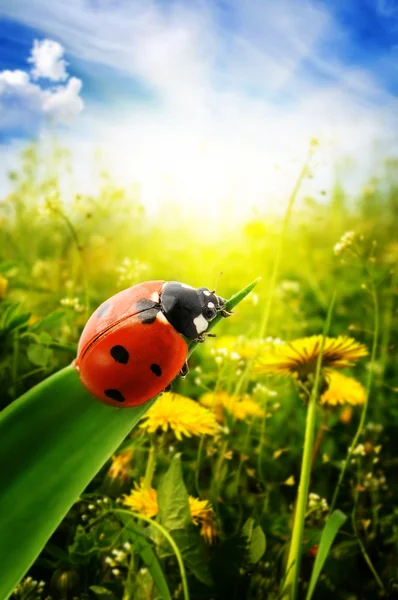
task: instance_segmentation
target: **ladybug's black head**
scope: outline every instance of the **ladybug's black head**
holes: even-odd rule
[[[228,316],[223,310],[226,301],[205,287],[196,288],[177,282],[168,282],[163,285],[160,299],[161,309],[164,314],[173,327],[180,333],[189,339],[193,340],[197,338],[207,330],[209,322],[213,320],[220,311],[224,316]]]

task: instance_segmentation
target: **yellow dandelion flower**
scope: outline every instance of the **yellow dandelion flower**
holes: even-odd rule
[[[326,380],[329,388],[323,393],[320,399],[320,404],[332,406],[345,405],[345,404],[355,406],[364,404],[366,399],[366,392],[363,386],[355,379],[333,370],[327,370],[326,375]]]
[[[209,501],[189,496],[188,499],[191,518],[194,524],[201,527],[201,535],[205,538],[208,543],[212,543],[217,533],[214,521],[214,511]],[[125,495],[122,503],[132,509],[132,511],[137,512],[149,518],[155,517],[158,513],[158,508],[157,493],[155,489],[151,488],[144,489],[142,482],[139,486],[136,482],[135,489],[131,491],[130,495]]]
[[[217,532],[214,521],[214,511],[209,501],[189,496],[189,504],[192,522],[196,525],[201,525],[201,535],[205,538],[207,542],[211,544],[216,536]]]
[[[150,409],[144,417],[145,421],[139,427],[146,429],[149,433],[153,433],[159,429],[165,432],[172,429],[176,437],[180,440],[184,437],[199,436],[204,434],[213,435],[217,433],[219,428],[215,418],[212,412],[201,406],[191,399],[177,394],[165,392]]]
[[[202,500],[189,495],[189,504],[192,522],[196,525],[212,516],[214,514],[210,503],[206,500]]]
[[[102,487],[103,491],[108,495],[113,496],[119,496],[121,492],[126,490],[126,486],[129,484],[130,474],[130,464],[133,454],[133,450],[125,450],[118,455],[112,457],[112,463],[105,476]]]
[[[139,513],[149,518],[156,516],[158,512],[157,493],[153,488],[148,488],[146,489],[136,483],[135,484],[135,489],[131,491],[129,496],[125,495],[123,499],[123,504],[129,507],[135,512]]]
[[[112,457],[112,463],[109,469],[108,473],[115,478],[119,477],[119,476],[124,474],[130,463],[133,456],[133,450],[127,450],[122,452],[118,455]]]
[[[0,300],[4,298],[6,294],[8,286],[8,280],[2,276],[0,274]]]
[[[301,338],[288,343],[275,346],[273,352],[259,357],[256,367],[256,372],[268,372],[277,374],[304,378],[310,374],[315,373],[318,357],[320,353],[322,338],[321,334],[315,336]],[[333,367],[338,369],[351,366],[356,361],[368,354],[366,346],[349,337],[342,336],[335,338],[325,338],[322,360],[322,367]]]
[[[200,398],[200,402],[206,406],[212,408],[213,411],[218,421],[223,422],[224,418],[223,409],[226,409],[230,413],[238,420],[244,420],[251,416],[256,417],[264,417],[264,410],[252,399],[247,394],[242,397],[235,395],[231,395],[224,391],[220,392],[210,392],[206,393]]]

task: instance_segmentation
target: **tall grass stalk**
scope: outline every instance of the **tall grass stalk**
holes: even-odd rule
[[[358,427],[352,443],[348,449],[347,456],[343,463],[342,467],[330,506],[329,515],[333,512],[347,467],[350,462],[353,452],[358,443],[359,438],[363,429],[367,413],[370,393],[373,380],[373,375],[379,336],[379,307],[378,298],[374,283],[372,282],[371,294],[373,302],[374,314],[374,323],[372,349],[366,386],[366,396]]]
[[[278,244],[272,269],[266,299],[263,316],[258,335],[260,340],[264,338],[268,329],[272,303],[274,296],[281,262],[282,254],[285,242],[286,234],[290,221],[294,204],[303,181],[308,172],[309,163],[312,156],[314,148],[310,145],[309,151],[290,196],[278,240]],[[262,471],[262,461],[266,424],[266,413],[262,422],[258,452],[258,461],[257,468],[260,478]],[[242,381],[247,377],[252,367],[255,357],[249,361],[245,371],[242,376]]]
[[[259,336],[261,340],[267,332],[271,309],[281,262],[283,248],[285,243],[286,234],[290,221],[294,204],[303,181],[308,172],[309,163],[313,153],[313,147],[311,144],[306,158],[290,196],[278,240],[278,245],[276,251],[270,278],[264,311],[259,331]]]
[[[386,591],[385,587],[372,562],[367,552],[364,544],[358,532],[357,523],[357,516],[358,492],[355,492],[354,501],[354,505],[351,518],[352,522],[352,526],[359,546],[365,561],[367,564],[381,590],[385,593]]]
[[[297,591],[302,549],[302,542],[309,487],[311,471],[316,414],[317,401],[321,379],[322,359],[325,339],[330,328],[335,300],[336,294],[334,293],[330,302],[324,327],[320,350],[317,362],[315,377],[310,396],[307,413],[303,455],[294,521],[291,541],[286,570],[286,574],[285,583],[283,589],[283,600],[295,600],[297,596]]]

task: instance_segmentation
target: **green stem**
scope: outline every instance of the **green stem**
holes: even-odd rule
[[[195,474],[195,487],[197,495],[201,498],[201,494],[199,484],[200,467],[202,458],[202,454],[205,437],[206,436],[202,435],[200,441],[198,448],[196,465]]]
[[[260,441],[258,449],[257,464],[257,470],[259,479],[260,479],[264,485],[265,483],[262,466],[263,458],[263,450],[265,439],[264,440],[265,435],[267,414],[268,400],[268,396],[269,395],[265,394],[265,400],[263,404],[264,416],[261,423],[260,437]],[[265,510],[263,506],[263,511]]]
[[[130,600],[132,597],[131,593],[133,585],[133,580],[135,573],[135,553],[132,551],[129,563],[128,568],[127,574],[124,586],[123,596],[122,600]]]
[[[213,504],[215,507],[218,516],[218,501],[221,482],[220,480],[221,470],[223,465],[225,454],[227,450],[228,444],[228,439],[225,439],[222,444],[216,465],[215,469],[215,473],[213,478],[214,488],[215,494],[214,492]],[[211,487],[213,488],[213,483]]]
[[[13,347],[12,370],[11,374],[12,380],[12,393],[14,397],[17,391],[18,375],[18,369],[19,347],[19,332],[15,331],[13,339]]]
[[[168,531],[164,527],[154,520],[137,513],[130,511],[122,509],[114,509],[111,511],[115,514],[121,514],[125,516],[127,515],[144,521],[152,526],[158,530],[166,539],[170,545],[174,552],[178,563],[181,577],[184,597],[185,600],[190,600],[187,579],[184,565],[181,553],[176,543]]]
[[[247,456],[248,451],[255,417],[252,417],[249,423],[246,422],[247,427],[243,443],[242,449],[239,454],[240,456],[239,463],[235,476],[234,483],[231,490],[231,494],[237,494],[238,492],[240,479],[244,461],[244,456]]]
[[[148,457],[145,474],[144,479],[143,488],[148,490],[151,486],[153,477],[156,465],[156,457],[157,453],[156,444],[154,441],[151,441],[151,444]]]
[[[76,248],[81,265],[81,271],[83,287],[84,291],[85,303],[85,314],[86,320],[90,315],[90,305],[89,286],[86,271],[86,267],[83,252],[83,247],[80,242],[79,238],[74,226],[68,217],[61,211],[57,211],[59,216],[63,219],[70,233]]]
[[[289,225],[292,212],[295,201],[303,180],[306,176],[310,159],[313,153],[313,148],[310,146],[307,156],[289,198],[280,233],[278,239],[278,244],[273,265],[268,287],[264,311],[258,334],[260,340],[265,337],[267,330],[278,276],[287,229]],[[248,378],[253,365],[257,357],[255,354],[247,363],[245,368],[237,384],[235,392],[238,395],[241,391]]]
[[[352,513],[352,524],[355,535],[365,561],[367,564],[380,588],[386,593],[386,590],[383,583],[371,561],[371,560],[361,539],[358,534],[356,523],[356,514],[358,495],[356,492],[354,503],[354,507]]]
[[[297,596],[297,591],[300,567],[302,546],[302,542],[309,487],[312,461],[312,454],[316,417],[317,400],[319,392],[319,386],[321,378],[322,358],[325,340],[325,337],[329,331],[336,294],[334,293],[329,306],[327,317],[325,323],[319,354],[317,361],[315,379],[311,392],[307,413],[304,446],[299,486],[291,541],[286,570],[286,577],[282,595],[283,600],[288,599],[295,600]]]
[[[289,198],[288,204],[282,225],[281,231],[279,236],[277,250],[276,248],[275,258],[269,283],[263,317],[260,327],[259,334],[260,340],[264,337],[267,331],[271,308],[281,261],[283,248],[287,229],[289,225],[293,208],[298,192],[307,173],[309,161],[314,150],[310,147],[308,154]]]
[[[374,284],[372,282],[372,295],[374,310],[374,323],[373,340],[366,389],[366,397],[358,427],[352,443],[348,449],[347,455],[342,467],[330,506],[329,515],[333,512],[344,476],[348,465],[351,459],[353,451],[356,447],[364,425],[367,413],[370,393],[373,377],[374,366],[375,362],[379,335],[379,311],[378,298]]]
[[[398,281],[398,268],[395,268],[392,278],[390,289],[387,298],[384,313],[383,323],[381,335],[380,354],[380,360],[383,366],[385,370],[388,358],[388,351],[391,339],[392,329],[394,318],[394,301],[396,296],[395,291]]]
[[[294,205],[298,192],[305,177],[307,172],[309,162],[313,152],[313,148],[311,146],[294,187],[291,193],[279,236],[277,248],[270,278],[263,316],[260,326],[259,333],[259,340],[263,339],[267,332],[271,311],[272,302],[274,297],[278,275],[279,273],[282,255],[286,235]],[[262,452],[264,444],[265,427],[266,415],[264,415],[263,423],[261,429],[258,460],[258,472],[262,474]],[[256,358],[255,355],[252,360],[248,362],[247,366],[242,376],[242,380],[249,373]]]

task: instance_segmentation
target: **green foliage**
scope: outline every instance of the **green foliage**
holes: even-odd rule
[[[158,487],[157,494],[159,509],[159,522],[169,531],[173,531],[186,528],[191,524],[191,520],[188,500],[188,496],[182,476],[181,460],[180,456],[175,456],[172,461],[168,470],[160,482]]]
[[[125,190],[103,173],[98,173],[99,193],[64,199],[59,179],[69,168],[68,155],[58,148],[46,156],[38,146],[25,150],[19,170],[12,175],[13,191],[0,204],[0,408],[12,407],[15,399],[72,362],[86,318],[102,301],[130,285],[149,279],[179,280],[192,285],[216,287],[219,294],[228,299],[244,283],[262,275],[262,280],[251,295],[234,310],[234,315],[217,326],[217,337],[199,346],[189,360],[190,376],[174,383],[174,391],[202,404],[208,394],[247,397],[262,411],[262,416],[245,413],[243,403],[225,405],[209,400],[206,406],[216,414],[220,427],[217,435],[175,437],[172,427],[152,434],[128,424],[117,440],[105,406],[99,423],[73,390],[60,386],[49,402],[53,415],[51,422],[33,408],[22,428],[18,412],[2,434],[2,463],[18,465],[31,484],[22,487],[19,478],[1,479],[2,516],[0,528],[8,543],[1,566],[0,590],[5,572],[18,581],[13,555],[43,549],[13,598],[58,598],[50,583],[57,570],[74,571],[77,599],[158,600],[162,574],[172,597],[182,598],[182,579],[175,552],[152,523],[161,524],[176,543],[184,561],[191,600],[238,598],[275,600],[280,596],[288,554],[301,462],[307,409],[290,379],[253,372],[249,350],[260,351],[265,308],[270,304],[265,337],[285,341],[322,332],[331,293],[336,290],[336,304],[329,335],[350,335],[371,349],[374,332],[374,304],[370,292],[374,286],[379,304],[380,333],[373,367],[366,358],[344,373],[365,384],[371,368],[373,377],[367,417],[338,494],[336,508],[354,517],[346,520],[330,543],[321,541],[333,521],[326,510],[306,509],[298,597],[308,594],[311,578],[317,576],[314,596],[327,600],[371,599],[393,595],[397,587],[398,532],[396,451],[397,405],[398,273],[396,161],[388,161],[378,180],[369,172],[369,183],[355,199],[349,196],[338,176],[331,197],[316,195],[295,205],[281,242],[282,217],[258,214],[242,222],[233,221],[192,223],[192,218],[168,210],[150,217],[141,204],[138,187]],[[361,406],[316,407],[315,436],[325,426],[311,472],[310,491],[331,504],[342,465],[359,423]],[[116,512],[123,507],[124,495],[137,488],[145,476],[158,496],[159,514],[148,517],[152,525],[133,516],[125,520]],[[188,495],[212,504],[211,529],[189,519]],[[52,476],[39,472],[40,439],[51,433]],[[31,505],[49,526],[45,537],[38,539],[33,532],[33,521],[23,510]],[[356,234],[354,244],[335,254],[334,246],[351,230]],[[73,411],[82,410],[91,426],[89,435],[77,426]],[[152,474],[147,472],[149,449],[157,448]],[[125,450],[133,452],[127,465],[116,462]],[[62,455],[60,430],[68,433]],[[281,246],[280,262],[275,272],[275,258]],[[67,419],[58,411],[70,405]],[[383,591],[368,564],[381,578]],[[101,462],[92,457],[102,447]],[[31,461],[19,463],[23,451]]]
[[[319,545],[307,594],[306,600],[311,600],[315,587],[320,575],[326,559],[330,552],[331,547],[339,530],[346,520],[348,518],[340,511],[336,509],[330,516],[322,532]]]
[[[257,564],[264,554],[266,549],[266,539],[263,531],[260,524],[256,525],[254,519],[249,518],[245,524],[242,530],[243,535],[248,539],[247,558],[248,562],[251,566]]]
[[[182,474],[181,458],[178,454],[173,459],[168,470],[160,482],[157,493],[159,508],[158,518],[162,526],[169,531],[179,548],[185,563],[189,569],[197,579],[207,585],[212,585],[212,578],[207,563],[204,543],[191,520],[188,497]],[[163,547],[160,556],[170,556],[170,548]]]

